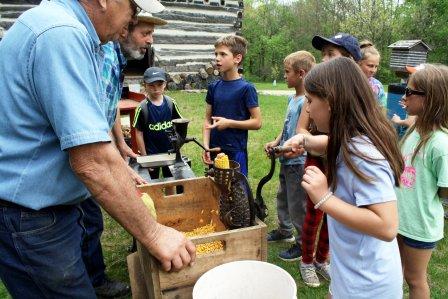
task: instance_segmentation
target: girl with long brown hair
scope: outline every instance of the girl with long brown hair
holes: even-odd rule
[[[404,172],[401,177],[401,187],[397,191],[400,223],[398,233],[398,239],[405,279],[409,286],[410,298],[430,298],[430,291],[427,280],[427,267],[437,241],[443,238],[444,228],[444,212],[441,199],[448,198],[448,66],[425,64],[416,71],[410,78],[402,101],[409,116],[416,116],[416,123],[409,128],[401,143],[401,150],[405,165]]]
[[[313,68],[305,79],[305,95],[308,101],[309,115],[321,133],[329,134],[315,136],[299,134],[288,141],[285,145],[291,145],[297,152],[303,149],[327,156],[327,170],[326,175],[315,166],[307,167],[303,178],[302,185],[315,205],[314,207],[327,213],[330,244],[331,264],[330,273],[331,279],[330,294],[336,298],[402,298],[402,276],[399,252],[396,237],[398,225],[398,215],[394,186],[399,186],[399,178],[403,169],[403,163],[397,142],[397,137],[392,126],[383,114],[372,92],[366,77],[353,60],[346,58],[336,58]]]

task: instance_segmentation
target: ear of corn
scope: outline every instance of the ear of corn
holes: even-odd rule
[[[223,153],[219,153],[215,159],[214,161],[214,165],[216,168],[225,169],[229,169],[230,167],[229,159],[227,155]]]
[[[215,242],[210,242],[196,245],[196,252],[198,255],[210,253],[220,250],[224,250],[224,246],[222,241],[213,241]],[[215,232],[216,228],[214,224],[209,224],[205,225],[197,228],[192,231],[188,232],[184,232],[185,236],[189,238],[196,236],[206,235],[207,234]]]
[[[156,219],[157,219],[157,216],[155,206],[153,201],[151,197],[146,193],[142,193],[141,198],[144,203],[149,210],[152,216]]]

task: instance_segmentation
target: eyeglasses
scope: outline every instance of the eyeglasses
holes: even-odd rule
[[[405,90],[405,96],[408,97],[412,95],[425,95],[425,92],[423,91],[415,90],[408,87],[406,87]]]
[[[142,10],[137,4],[134,0],[130,0],[130,2],[132,5],[133,13],[133,17],[137,17],[137,16]]]

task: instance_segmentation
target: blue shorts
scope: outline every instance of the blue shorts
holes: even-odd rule
[[[404,244],[405,244],[410,247],[418,249],[434,249],[436,246],[437,242],[428,242],[420,241],[406,237],[402,235],[399,235]]]

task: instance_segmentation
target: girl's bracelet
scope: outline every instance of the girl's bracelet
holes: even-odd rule
[[[314,209],[317,209],[329,199],[333,194],[333,192],[329,191],[327,192],[329,193],[327,193],[321,198],[317,204],[315,204]]]

